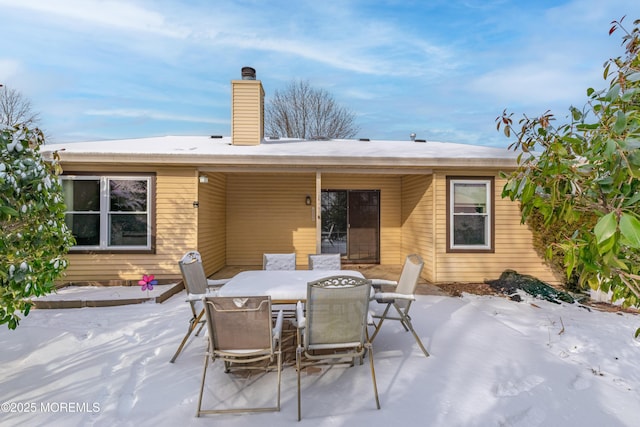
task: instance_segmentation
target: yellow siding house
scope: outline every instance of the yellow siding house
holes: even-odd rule
[[[499,173],[516,168],[516,155],[504,149],[432,141],[308,140],[270,138],[264,136],[264,92],[261,82],[252,76],[232,81],[232,121],[230,137],[204,136],[180,136],[48,145],[43,146],[46,155],[58,150],[64,171],[63,184],[68,223],[78,240],[69,257],[66,282],[110,282],[137,281],[144,274],[152,274],[164,281],[180,279],[178,261],[187,250],[200,250],[207,274],[212,274],[227,266],[260,266],[263,253],[296,252],[299,268],[306,268],[308,253],[341,253],[343,263],[400,265],[408,253],[419,253],[426,261],[423,278],[433,283],[470,282],[496,278],[507,268],[554,283],[558,280],[533,249],[531,232],[520,221],[519,205],[499,196],[504,183]]]

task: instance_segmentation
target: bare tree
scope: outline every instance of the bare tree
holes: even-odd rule
[[[342,106],[338,105],[330,93],[323,89],[316,89],[311,87],[308,81],[293,81],[282,91],[276,90],[272,99],[268,102],[265,113],[265,130],[267,135],[306,139],[343,138],[349,138],[355,136],[359,129],[355,124],[355,114]]]
[[[0,85],[0,125],[5,125],[12,126],[18,124],[23,124],[30,128],[38,124],[40,119],[39,114],[33,111],[31,102],[18,91],[14,89],[8,89],[6,86]]]

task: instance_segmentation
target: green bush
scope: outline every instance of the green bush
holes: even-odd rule
[[[568,277],[566,274],[566,269],[564,261],[565,253],[557,243],[571,238],[567,235],[567,231],[574,229],[571,225],[562,221],[546,224],[544,217],[538,209],[533,209],[527,217],[526,222],[533,236],[533,246],[536,251],[547,263],[552,270],[560,277],[564,277],[563,284],[564,288],[571,291],[579,291],[585,288],[580,285],[577,275],[573,271]],[[585,215],[581,220],[585,222],[591,222],[594,226],[594,217]]]
[[[0,324],[7,324],[9,329],[15,329],[19,323],[19,313],[28,314],[32,304],[31,297],[44,295],[51,292],[67,266],[66,253],[75,241],[65,222],[65,207],[62,195],[62,188],[57,176],[61,171],[56,159],[50,163],[44,161],[40,153],[40,146],[45,142],[41,130],[29,130],[24,124],[0,129],[0,228],[2,236],[0,240]]]
[[[568,282],[576,278],[580,286],[611,292],[613,300],[623,300],[623,306],[636,306],[640,301],[640,28],[640,19],[634,22],[635,27],[628,32],[620,21],[614,21],[609,33],[622,30],[625,55],[605,62],[604,78],[609,80],[609,88],[597,91],[591,88],[587,90],[588,101],[582,111],[572,106],[568,122],[555,126],[555,116],[549,112],[534,118],[524,116],[515,127],[511,115],[505,111],[497,120],[499,130],[502,126],[507,137],[515,136],[517,140],[510,148],[520,151],[518,169],[509,175],[502,175],[508,179],[501,196],[520,201],[522,211],[522,219],[536,230],[536,243],[556,268],[562,266]]]

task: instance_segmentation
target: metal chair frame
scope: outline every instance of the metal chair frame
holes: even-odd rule
[[[308,257],[308,265],[310,270],[341,270],[341,254],[309,254]]]
[[[207,297],[203,299],[209,336],[208,347],[205,358],[196,416],[209,414],[259,412],[280,411],[280,404],[282,361],[281,334],[283,323],[283,312],[279,311],[273,326],[271,300],[269,296],[251,296],[249,297]],[[266,407],[241,407],[218,409],[201,409],[208,364],[220,358],[224,363],[224,370],[227,374],[234,368],[263,370],[267,373],[271,369],[271,365],[275,360],[277,372],[277,395],[275,405]],[[263,367],[257,362],[264,362]]]
[[[380,405],[375,374],[373,348],[369,340],[367,327],[369,319],[368,314],[371,285],[370,280],[348,276],[332,276],[308,283],[307,291],[306,312],[304,312],[302,302],[298,302],[296,312],[298,345],[296,351],[296,358],[298,401],[298,420],[301,420],[301,370],[309,366],[323,364],[349,363],[352,367],[356,359],[360,359],[361,365],[365,352],[368,352],[375,399],[377,409],[380,409]]]
[[[296,270],[296,253],[264,253],[263,256],[263,270]]]
[[[183,283],[188,296],[186,300],[189,304],[192,315],[186,333],[170,361],[173,364],[183,349],[192,333],[197,329],[195,336],[199,335],[204,326],[204,307],[200,308],[201,300],[204,295],[215,295],[218,289],[226,283],[229,279],[207,279],[202,265],[202,261],[200,253],[196,251],[189,251],[183,256],[179,262],[180,269],[183,279]]]
[[[372,282],[375,292],[374,298],[378,303],[386,305],[382,314],[378,315],[374,314],[372,317],[379,320],[377,324],[374,323],[375,330],[371,336],[371,341],[373,342],[385,320],[395,320],[400,322],[406,331],[411,331],[419,347],[425,356],[429,358],[429,354],[415,330],[412,324],[409,312],[412,303],[415,299],[414,293],[424,265],[423,259],[417,254],[407,255],[400,278],[398,282],[385,280],[374,279]],[[394,292],[382,292],[382,285],[395,286]],[[391,316],[389,313],[392,306],[395,310],[398,316]]]

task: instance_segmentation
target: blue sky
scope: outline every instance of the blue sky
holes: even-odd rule
[[[239,79],[242,66],[253,66],[265,89],[266,98],[295,79],[308,80],[312,86],[328,90],[340,104],[356,113],[361,138],[406,140],[413,131],[423,139],[505,147],[511,142],[495,130],[494,120],[505,108],[516,114],[538,115],[549,109],[564,118],[570,105],[583,106],[587,87],[605,88],[601,67],[606,59],[623,54],[620,33],[608,36],[610,22],[625,15],[628,28],[640,14],[639,0],[510,1],[506,0],[395,0],[295,1],[273,0],[210,1],[146,0],[0,0],[0,83],[25,94],[42,117],[41,124],[53,142],[82,141],[168,135],[230,135],[230,80]]]

